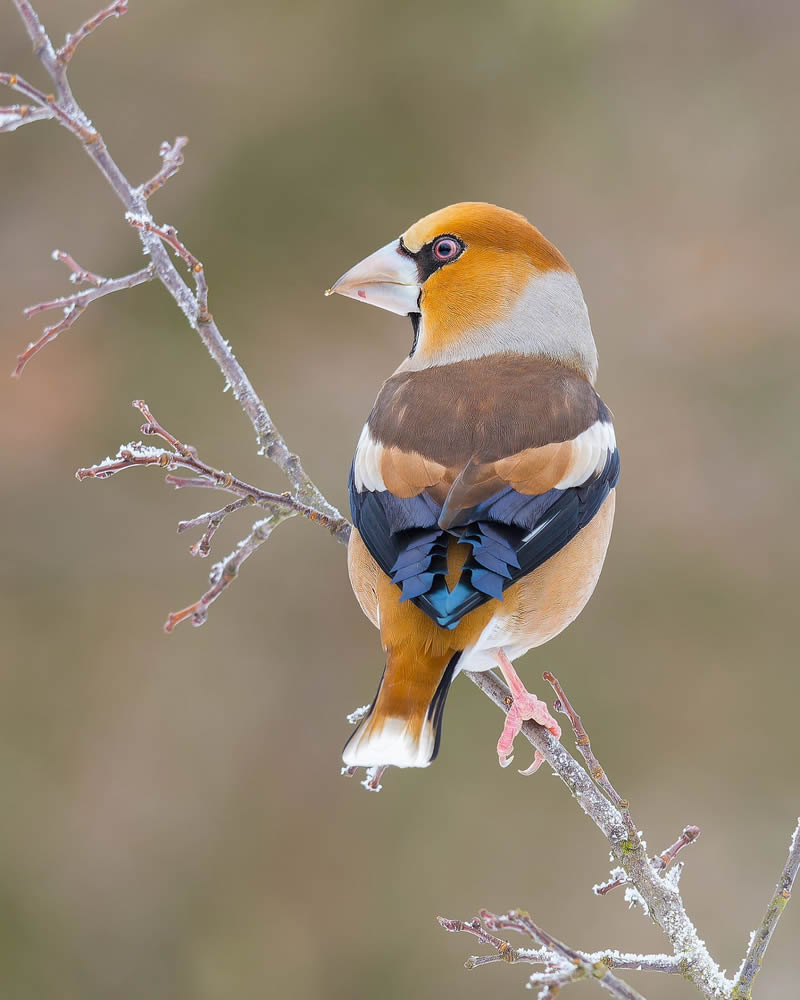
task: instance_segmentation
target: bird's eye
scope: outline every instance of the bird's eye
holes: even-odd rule
[[[461,246],[458,241],[451,237],[441,237],[434,242],[433,249],[433,253],[437,260],[444,262],[450,261],[456,258],[459,254],[461,250]]]

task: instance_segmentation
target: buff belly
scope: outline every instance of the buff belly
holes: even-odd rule
[[[463,669],[476,671],[490,669],[497,664],[496,653],[502,647],[512,661],[530,649],[548,642],[575,620],[591,597],[600,576],[612,530],[615,506],[615,491],[612,491],[593,520],[576,535],[567,545],[533,572],[507,590],[504,602],[492,602],[497,606],[494,615],[474,644],[465,650],[459,665]]]

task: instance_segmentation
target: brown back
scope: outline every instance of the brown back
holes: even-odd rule
[[[528,449],[571,440],[599,419],[611,419],[607,410],[587,378],[571,369],[547,359],[503,354],[395,374],[384,383],[368,420],[371,436],[385,446],[418,453],[449,468],[462,467],[469,461],[493,462]]]

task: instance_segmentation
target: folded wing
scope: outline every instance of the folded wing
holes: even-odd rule
[[[387,381],[358,444],[349,482],[352,517],[368,550],[383,571],[401,588],[401,600],[411,600],[442,627],[454,628],[464,616],[490,599],[502,599],[503,591],[558,552],[594,517],[619,477],[619,458],[610,414],[585,378],[568,371],[553,372],[552,365],[528,359],[521,380],[519,368],[504,370],[506,391],[499,392],[489,378],[476,381],[452,371],[469,362],[416,373],[395,385]],[[470,545],[470,553],[453,588],[447,587],[448,550],[454,540]],[[467,390],[471,383],[481,397],[470,400]]]

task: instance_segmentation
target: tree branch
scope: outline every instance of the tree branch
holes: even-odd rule
[[[646,846],[639,836],[631,839],[628,823],[619,808],[610,801],[600,781],[603,770],[598,763],[596,767],[597,784],[590,775],[547,730],[533,722],[525,722],[521,732],[543,756],[567,787],[582,809],[605,835],[615,862],[630,883],[627,892],[637,897],[644,909],[666,933],[681,964],[681,972],[707,998],[728,996],[733,985],[724,976],[691,922],[672,873],[662,875],[655,871],[646,852]],[[464,673],[506,713],[511,702],[510,693],[504,682],[491,672]],[[583,753],[590,745],[582,725],[575,728],[587,739],[579,748]],[[560,685],[564,706],[569,703]]]
[[[53,260],[64,263],[72,272],[69,277],[71,283],[76,284],[87,283],[99,287],[109,280],[109,279],[89,271],[76,262],[74,258],[69,254],[63,251],[57,249],[52,252],[51,256]]]
[[[47,117],[43,112],[50,110],[50,115],[82,141],[87,148],[98,141],[99,137],[89,121],[75,108],[60,104],[54,94],[40,91],[23,78],[16,74],[0,73],[0,84],[5,85],[29,98],[35,102],[38,117]]]
[[[166,481],[177,488],[200,485],[234,494],[237,499],[218,510],[202,514],[178,524],[178,533],[201,526],[206,528],[200,539],[190,547],[191,554],[206,557],[209,553],[212,538],[224,519],[229,515],[253,505],[261,507],[269,516],[254,523],[250,532],[226,558],[213,566],[209,577],[211,586],[199,599],[182,610],[169,615],[164,627],[169,634],[182,621],[190,619],[196,627],[205,623],[209,607],[235,579],[241,566],[269,537],[274,529],[285,520],[298,514],[326,527],[334,537],[349,529],[349,522],[341,518],[334,520],[298,500],[289,493],[278,494],[260,489],[227,472],[217,469],[200,459],[195,448],[182,442],[158,422],[144,401],[138,400],[132,404],[146,420],[140,429],[141,433],[161,438],[169,448],[148,447],[141,442],[131,442],[121,447],[115,457],[76,471],[76,479],[106,479],[125,469],[147,466],[154,466],[168,470],[183,468],[195,473],[195,478],[183,479],[169,475]]]
[[[779,920],[790,898],[792,888],[800,867],[800,816],[791,839],[787,860],[761,923],[751,936],[747,952],[737,975],[731,996],[732,1000],[750,1000],[752,993],[752,986],[761,968],[764,956]]]
[[[651,858],[651,863],[657,872],[665,870],[683,848],[694,842],[700,836],[700,829],[696,826],[687,826],[676,841],[661,854]],[[594,894],[603,896],[612,890],[628,883],[628,879],[624,872],[616,874],[611,880],[593,887]]]
[[[46,327],[38,339],[29,343],[26,349],[19,356],[12,376],[19,377],[30,360],[61,333],[72,326],[91,302],[109,294],[153,280],[154,276],[154,268],[152,263],[139,271],[116,279],[105,278],[79,268],[70,256],[57,250],[53,254],[54,259],[61,260],[68,264],[73,271],[70,279],[89,282],[96,287],[28,307],[24,311],[25,318],[29,318],[41,312],[59,309],[63,311],[63,318],[56,324]]]
[[[128,0],[117,0],[85,22],[74,34],[67,33],[64,45],[60,48],[57,54],[57,61],[65,66],[70,62],[78,45],[108,19],[112,17],[118,18],[128,10]]]
[[[559,681],[549,672],[544,672],[543,677],[553,689],[557,697],[554,703],[554,710],[568,716],[576,741],[576,745],[587,766],[591,776],[614,805],[620,810],[629,834],[633,842],[638,842],[637,828],[631,816],[628,802],[619,796],[592,751],[589,738],[579,716],[570,703]]]
[[[180,136],[171,145],[167,142],[163,142],[159,150],[159,155],[162,161],[162,167],[150,180],[141,185],[140,189],[143,197],[147,200],[158,190],[180,169],[184,162],[183,150],[188,142],[188,137]]]
[[[469,933],[495,949],[496,954],[491,956],[473,956],[465,963],[468,970],[494,962],[539,964],[545,967],[543,972],[532,974],[529,979],[530,986],[543,986],[540,998],[553,996],[567,985],[585,979],[593,979],[602,987],[620,1000],[645,1000],[639,993],[612,973],[610,968],[621,968],[679,973],[679,962],[665,955],[627,955],[613,951],[587,953],[574,950],[542,929],[523,911],[513,911],[501,917],[483,909],[477,919],[463,921],[437,917],[439,924],[447,931]],[[511,929],[528,936],[541,946],[537,949],[513,949],[509,942],[495,936],[491,931],[498,929]]]
[[[284,520],[292,515],[283,510],[256,522],[247,536],[239,542],[234,550],[222,560],[213,566],[209,576],[210,587],[198,600],[179,611],[170,613],[164,625],[164,631],[170,634],[181,621],[189,619],[195,627],[205,623],[210,606],[235,579],[242,565],[270,536],[272,531]]]
[[[43,107],[33,107],[29,105],[13,105],[11,106],[0,107],[0,133],[6,133],[14,131],[22,125],[35,121],[52,119],[56,116],[51,108]]]
[[[191,554],[205,557],[209,554],[211,541],[215,533],[227,515],[258,502],[252,494],[231,502],[219,510],[199,515],[191,520],[179,522],[177,531],[181,533],[192,528],[206,525],[206,529],[199,541],[190,547]]]
[[[51,108],[59,123],[81,140],[87,153],[133,218],[144,224],[140,226],[140,238],[145,252],[149,254],[156,276],[168,290],[213,357],[255,430],[260,451],[277,464],[288,477],[295,495],[305,503],[333,520],[343,520],[338,510],[329,503],[306,473],[298,456],[291,452],[275,426],[265,406],[209,313],[203,299],[205,277],[202,270],[194,273],[196,290],[193,294],[169,257],[147,206],[146,190],[151,182],[138,187],[131,184],[111,156],[102,137],[76,102],[67,79],[68,60],[60,59],[32,6],[25,0],[13,0],[33,44],[34,51],[56,86],[57,95],[46,95],[13,74],[0,74],[0,82],[26,94],[40,108]],[[118,3],[106,8],[75,33],[79,41],[111,16],[124,14],[127,7],[125,3]],[[64,46],[70,56],[74,50],[69,41]]]
[[[194,446],[184,444],[158,422],[144,401],[136,400],[132,405],[139,410],[146,422],[139,427],[142,434],[158,436],[169,445],[168,449],[146,446],[139,442],[132,442],[121,447],[114,458],[107,458],[98,464],[77,470],[75,474],[79,482],[88,479],[107,479],[125,469],[143,466],[156,466],[169,470],[184,468],[195,473],[203,480],[203,484],[231,493],[240,498],[239,502],[179,524],[178,532],[204,524],[217,528],[226,515],[247,505],[257,504],[274,516],[281,515],[281,520],[298,514],[327,528],[334,537],[349,529],[349,522],[342,518],[335,520],[296,499],[289,493],[278,494],[260,489],[227,472],[219,470],[200,459]],[[168,477],[169,484],[179,486],[198,485],[197,480],[176,481],[174,477]]]

